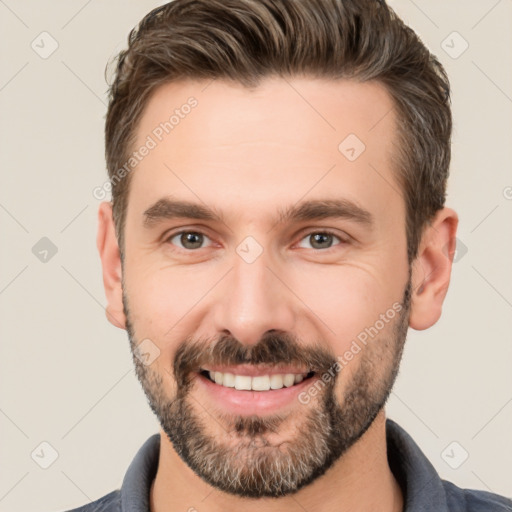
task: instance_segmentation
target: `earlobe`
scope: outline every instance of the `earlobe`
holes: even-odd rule
[[[102,202],[99,207],[98,214],[98,219],[97,246],[100,256],[102,267],[103,281],[107,302],[107,306],[105,311],[108,321],[113,325],[122,329],[126,329],[124,310],[122,300],[122,271],[119,247],[115,233],[115,228],[112,213],[112,204],[109,202]]]
[[[458,224],[458,217],[455,211],[449,208],[440,209],[431,224],[424,231],[417,257],[413,263],[412,276],[412,298],[409,325],[416,330],[424,330],[435,324],[441,316],[443,303],[449,286],[456,241],[456,232]]]

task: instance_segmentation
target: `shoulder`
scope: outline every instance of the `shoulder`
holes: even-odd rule
[[[472,489],[462,489],[450,482],[443,480],[443,485],[445,489],[447,501],[450,511],[457,512],[512,512],[512,500],[504,496],[485,491]]]
[[[65,512],[121,512],[121,495],[120,490],[115,490],[95,501],[89,503],[85,505],[73,509]]]

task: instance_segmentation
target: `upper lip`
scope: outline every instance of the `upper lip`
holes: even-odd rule
[[[310,373],[310,369],[302,369],[290,366],[267,366],[257,365],[257,366],[246,364],[247,365],[227,366],[204,365],[200,370],[215,371],[226,373],[230,373],[238,375],[251,376],[258,376],[280,374],[306,374]]]

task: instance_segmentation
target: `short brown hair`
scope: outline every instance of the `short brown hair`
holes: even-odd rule
[[[358,81],[376,80],[384,85],[394,101],[398,122],[395,156],[397,178],[402,190],[406,207],[407,252],[409,264],[416,258],[423,230],[444,205],[449,168],[452,125],[449,82],[445,70],[435,56],[431,54],[411,28],[407,27],[384,0],[174,0],[149,12],[128,35],[128,48],[118,53],[114,79],[109,89],[109,102],[105,125],[106,161],[112,189],[113,214],[120,251],[123,259],[125,220],[131,173],[115,181],[116,173],[128,161],[142,112],[152,92],[161,85],[180,79],[228,79],[247,87],[256,87],[267,76],[304,76],[333,79],[346,78]]]

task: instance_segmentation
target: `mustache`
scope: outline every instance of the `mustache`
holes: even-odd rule
[[[189,336],[177,347],[173,367],[174,375],[179,386],[186,388],[191,381],[193,373],[198,371],[205,366],[213,365],[224,366],[229,366],[245,364],[260,365],[287,365],[308,368],[311,372],[324,373],[337,362],[336,356],[324,345],[317,341],[313,345],[305,346],[295,337],[288,333],[275,330],[266,333],[257,344],[249,346],[241,343],[235,338],[230,335],[222,335],[216,338],[193,339]]]

